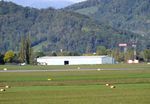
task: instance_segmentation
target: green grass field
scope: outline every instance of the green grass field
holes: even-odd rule
[[[82,68],[102,68],[106,69],[115,68],[126,68],[132,70],[115,70],[87,71],[73,70],[69,71],[49,72],[12,72],[14,73],[4,72],[0,73],[0,88],[4,88],[7,84],[12,87],[5,90],[5,92],[0,92],[0,104],[150,104],[150,65],[143,64],[133,65],[126,65],[110,65],[80,66]],[[37,69],[37,70],[41,68],[49,70],[58,68],[63,69],[72,69],[78,67],[78,66],[64,66],[60,68],[60,66],[39,66],[41,67],[33,66],[23,66],[23,69]],[[5,67],[11,70],[16,69],[21,69],[22,66],[0,66],[1,70]],[[117,87],[113,89],[109,87],[105,86],[106,82],[113,85]]]
[[[115,69],[113,68],[117,69],[120,68],[131,69],[129,70],[134,69],[134,70],[137,69],[150,69],[150,65],[146,64],[113,64],[107,65],[108,64],[104,65],[76,65],[66,66],[68,65],[64,66],[65,65],[61,66],[62,65],[58,66],[38,66],[34,65],[36,66],[30,66],[32,65],[28,66],[10,65],[0,65],[0,70],[4,70],[2,69],[7,68],[9,70],[44,70],[59,69],[77,69],[79,67],[82,69],[87,69],[85,68],[92,69],[99,69],[97,68],[104,69]]]

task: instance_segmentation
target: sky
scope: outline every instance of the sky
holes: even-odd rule
[[[66,7],[67,6],[72,5],[72,4],[84,1],[87,1],[85,0],[3,0],[6,1],[11,1],[15,3],[23,6],[27,6],[42,9],[40,8],[45,8],[52,7],[57,9]]]
[[[68,0],[74,2],[80,2],[85,1],[87,0]]]

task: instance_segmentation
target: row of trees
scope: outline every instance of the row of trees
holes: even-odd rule
[[[97,50],[96,54],[99,55],[108,55],[114,57],[116,61],[121,62],[127,62],[127,60],[134,60],[135,56],[134,55],[134,49],[131,48],[127,49],[127,51],[126,52],[122,51],[119,49],[118,48],[114,49],[110,50],[112,49],[107,49],[103,46],[99,46],[97,49]],[[136,59],[138,59],[140,61],[145,62],[149,62],[150,60],[150,49],[146,49],[142,51],[137,51]]]
[[[20,50],[18,54],[12,51],[11,50],[6,52],[3,56],[3,54],[0,54],[0,64],[9,63],[21,63],[32,64],[36,61],[34,59],[38,57],[47,56],[45,55],[52,56],[72,56],[89,55],[108,55],[114,57],[117,62],[127,62],[127,60],[134,59],[134,51],[133,49],[129,49],[125,52],[123,52],[118,49],[117,48],[112,50],[110,49],[108,49],[103,46],[101,46],[97,47],[97,49],[96,53],[91,53],[81,54],[77,52],[69,52],[65,51],[53,52],[45,52],[47,53],[41,52],[33,52],[32,48],[31,47],[30,38],[29,36],[26,38],[22,38],[22,41],[20,46]],[[137,53],[136,59],[140,60],[142,62],[149,62],[150,60],[150,49],[145,49],[144,51],[138,52]]]
[[[32,62],[32,51],[30,39],[30,36],[26,36],[28,37],[23,37],[21,41],[20,50],[18,54],[14,52],[11,50],[7,51],[4,55],[2,54],[0,54],[0,64],[9,63],[22,63],[31,64]]]
[[[0,64],[10,63],[14,63],[18,64],[16,63],[20,64],[18,63],[34,64],[36,63],[36,60],[35,59],[39,57],[46,56],[78,56],[82,55],[76,52],[66,52],[68,51],[60,52],[45,52],[47,53],[41,52],[33,52],[32,48],[30,47],[31,48],[27,48],[29,47],[29,43],[28,45],[25,41],[22,41],[21,48],[20,47],[20,52],[18,53],[16,53],[11,50],[8,51],[4,54],[0,54]]]

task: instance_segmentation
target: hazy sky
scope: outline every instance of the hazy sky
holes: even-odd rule
[[[87,1],[85,0],[3,0],[6,1],[11,1],[17,4],[24,6],[28,6],[38,8],[47,8],[47,7],[62,8],[68,6],[72,4],[84,1]]]
[[[74,2],[80,2],[85,1],[87,0],[68,0]]]
[[[3,0],[6,1],[32,1],[30,2],[35,1],[42,1],[44,2],[47,1],[45,2],[50,1],[65,1],[78,2],[87,1],[85,0]],[[0,1],[1,1],[2,0],[0,0]]]

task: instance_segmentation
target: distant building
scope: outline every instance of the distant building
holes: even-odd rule
[[[138,64],[139,62],[139,60],[128,60],[127,63],[130,64]]]
[[[38,65],[86,65],[101,64],[114,64],[115,62],[114,58],[107,56],[58,56],[54,57],[47,56],[43,57],[37,58],[37,61]]]

